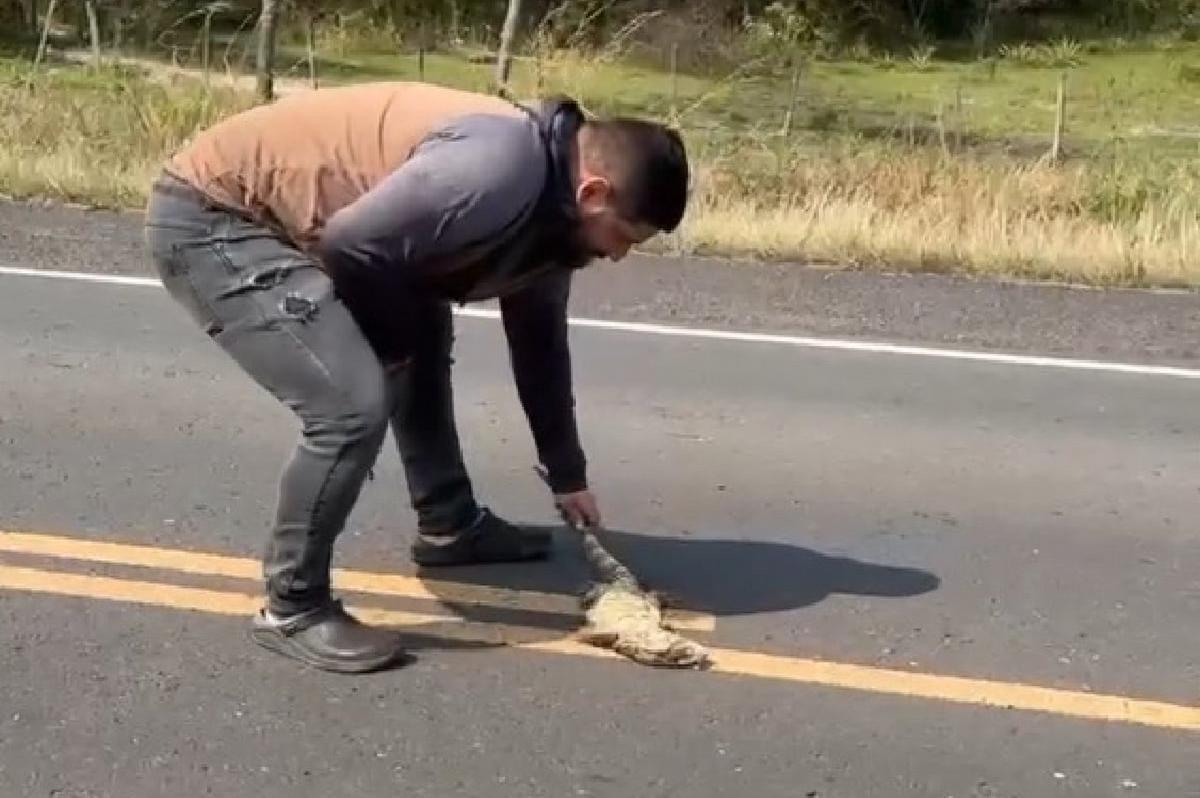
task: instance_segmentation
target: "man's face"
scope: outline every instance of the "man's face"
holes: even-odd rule
[[[619,211],[612,185],[606,178],[598,176],[586,176],[578,185],[576,199],[580,215],[580,235],[591,256],[608,258],[614,262],[622,259],[632,247],[644,243],[656,234],[656,228],[625,218]]]

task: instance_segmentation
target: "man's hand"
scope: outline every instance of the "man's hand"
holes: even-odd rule
[[[555,496],[555,504],[560,513],[567,522],[576,528],[595,527],[601,525],[601,517],[596,498],[591,491],[586,490],[567,494],[559,494]]]
[[[564,521],[576,528],[591,527],[599,526],[602,521],[596,498],[589,489],[575,492],[554,495],[554,503]],[[544,466],[538,465],[534,470],[546,485],[550,484],[549,474]]]

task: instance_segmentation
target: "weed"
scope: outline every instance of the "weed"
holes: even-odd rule
[[[919,72],[925,72],[931,69],[936,48],[929,45],[924,45],[911,49],[908,61],[912,68]]]

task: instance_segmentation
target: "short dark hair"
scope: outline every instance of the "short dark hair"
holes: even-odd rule
[[[679,132],[658,123],[628,118],[588,120],[583,127],[583,157],[604,171],[613,183],[617,193],[618,207],[634,221],[651,225],[657,229],[668,232],[672,231],[680,224],[686,208],[689,186],[689,166],[685,147]]]

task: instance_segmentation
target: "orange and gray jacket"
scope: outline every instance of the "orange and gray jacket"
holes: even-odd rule
[[[572,272],[591,258],[577,243],[569,148],[583,116],[572,101],[562,100],[523,107],[495,97],[412,83],[378,83],[304,93],[237,115],[209,129],[172,158],[166,169],[201,190],[212,202],[264,224],[318,259],[382,360],[402,360],[421,329],[412,329],[414,302],[499,300],[517,387],[541,459],[557,492],[586,487],[586,464],[576,425],[567,332],[567,303]]]

